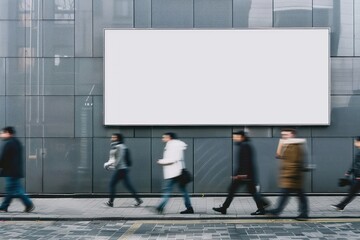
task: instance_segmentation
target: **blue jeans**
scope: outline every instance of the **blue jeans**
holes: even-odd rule
[[[128,174],[128,169],[118,169],[120,170],[116,170],[113,175],[110,182],[110,196],[109,201],[112,202],[113,202],[115,197],[116,191],[116,187],[117,183],[121,180],[123,180],[124,185],[127,189],[133,196],[136,200],[138,202],[140,202],[140,199],[130,181]]]
[[[7,209],[9,206],[13,198],[20,198],[25,206],[30,208],[33,204],[29,197],[26,195],[24,190],[21,184],[20,178],[8,177],[6,177],[6,194],[2,203],[0,207],[2,209]]]
[[[191,204],[190,198],[186,189],[186,186],[179,184],[176,177],[175,178],[165,179],[164,181],[163,190],[163,194],[162,199],[160,203],[157,208],[163,210],[168,201],[170,197],[174,184],[178,183],[178,184],[179,189],[183,195],[184,199],[185,205],[187,209],[192,207]]]
[[[278,215],[282,212],[285,207],[287,203],[291,193],[296,193],[299,199],[299,212],[300,210],[301,214],[308,215],[308,202],[306,196],[303,191],[302,189],[282,189],[282,194],[278,200],[278,205],[275,209],[268,211],[276,215]]]

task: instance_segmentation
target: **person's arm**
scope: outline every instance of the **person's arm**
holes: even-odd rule
[[[116,167],[122,159],[123,160],[124,160],[125,154],[125,147],[121,145],[120,145],[116,146],[116,148],[117,150],[115,156],[116,154],[114,166]]]
[[[281,139],[280,138],[276,152],[276,158],[281,158],[281,150],[283,146],[283,140]]]
[[[115,161],[116,160],[112,158],[110,159],[106,162],[104,164],[104,168],[108,168],[109,166],[114,165]]]
[[[350,166],[350,167],[346,173],[345,174],[346,177],[350,177],[350,175],[354,173],[353,162]],[[360,156],[356,155],[355,159],[353,160],[356,162]]]

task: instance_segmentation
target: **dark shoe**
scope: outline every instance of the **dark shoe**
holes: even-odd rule
[[[295,220],[300,221],[304,221],[308,220],[308,215],[306,214],[301,214],[295,218]]]
[[[266,201],[263,202],[263,207],[266,208],[267,208],[271,205],[270,202]]]
[[[26,207],[24,211],[24,212],[28,213],[32,212],[35,208],[34,204],[31,205]]]
[[[227,213],[227,209],[223,207],[221,207],[215,208],[214,206],[213,210],[217,212],[220,212],[222,214],[226,214]]]
[[[251,215],[265,215],[265,211],[263,210],[259,210],[259,209],[256,211],[251,213]]]
[[[109,207],[113,207],[113,202],[109,201],[108,201],[104,203],[104,205]]]
[[[0,208],[0,212],[8,212],[7,208]]]
[[[193,208],[191,207],[189,208],[188,208],[185,210],[180,212],[180,214],[193,214],[194,212]]]
[[[133,205],[135,207],[136,207],[140,206],[143,202],[143,200],[139,199],[141,200],[136,201],[138,202]]]
[[[163,214],[164,209],[163,208],[155,207],[154,209],[155,213],[159,214]]]
[[[343,211],[344,209],[344,207],[340,207],[339,205],[331,205],[331,207],[338,211]]]

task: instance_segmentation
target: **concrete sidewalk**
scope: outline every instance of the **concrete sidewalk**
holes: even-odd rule
[[[108,207],[102,204],[108,200],[104,198],[33,198],[36,209],[31,213],[22,213],[24,207],[18,199],[14,201],[6,213],[0,213],[0,220],[72,220],[76,221],[89,220],[159,220],[182,219],[187,220],[198,219],[257,219],[272,218],[267,216],[251,216],[250,213],[256,210],[256,206],[252,198],[242,196],[235,198],[226,215],[214,212],[212,208],[217,207],[223,203],[225,197],[193,197],[191,199],[195,214],[182,215],[178,213],[185,209],[182,197],[175,197],[171,198],[167,205],[163,214],[158,214],[154,211],[154,207],[159,203],[160,198],[143,198],[144,203],[138,207],[133,207],[135,200],[131,198],[117,198],[114,203],[114,208]],[[310,207],[309,218],[360,218],[360,198],[355,198],[355,200],[347,206],[343,212],[336,211],[329,206],[338,203],[344,196],[312,196],[308,198]],[[296,197],[291,198],[280,218],[295,218],[298,214],[298,201]],[[269,209],[273,208],[278,197],[267,197],[272,203]]]

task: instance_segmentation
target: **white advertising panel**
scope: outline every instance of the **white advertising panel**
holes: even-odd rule
[[[207,30],[193,29],[189,30],[119,29],[105,29],[104,76],[104,125],[152,126],[157,125],[188,126],[213,125],[330,125],[330,115],[329,29],[305,29]]]

